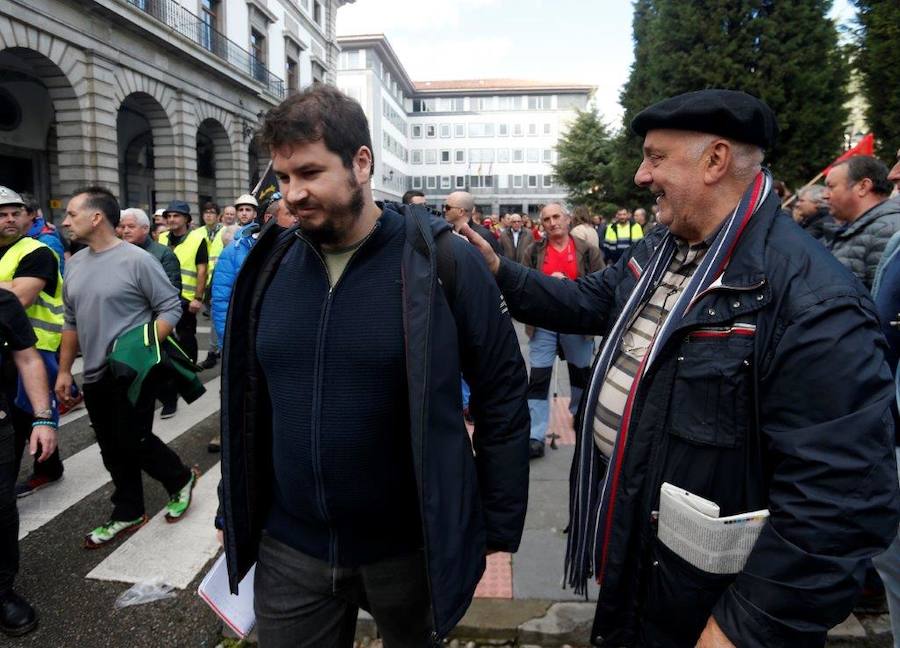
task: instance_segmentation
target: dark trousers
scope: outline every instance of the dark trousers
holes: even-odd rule
[[[373,616],[386,648],[426,648],[432,645],[430,637],[432,629],[430,602],[423,551],[357,568],[333,568],[328,564],[306,555],[264,534],[261,540],[254,582],[254,599],[260,648],[352,648],[358,611],[361,607]]]
[[[8,418],[0,422],[0,596],[6,593],[12,588],[19,565],[19,554],[18,539],[19,521],[14,488],[20,466],[21,452],[16,453],[16,433]]]
[[[101,452],[103,462],[114,483],[112,520],[124,521],[138,518],[145,513],[141,470],[160,482],[169,494],[173,494],[187,484],[191,471],[185,466],[176,453],[153,434],[152,429],[156,390],[151,379],[146,380],[142,394],[136,406],[132,406],[126,395],[126,388],[115,381],[107,373],[99,381],[82,385],[85,403]]]
[[[34,419],[32,415],[16,407],[10,407],[12,423],[15,433],[15,451],[20,458],[24,450],[28,445],[32,431],[32,423]],[[64,470],[58,447],[44,462],[38,462],[39,452],[33,458],[33,475],[44,475],[51,480],[55,480],[61,477]]]
[[[189,301],[181,299],[182,314],[175,328],[175,336],[179,345],[195,364],[198,358],[198,344],[196,335],[197,325],[196,315],[189,310]],[[159,390],[159,400],[164,405],[174,405],[178,398],[177,389],[173,380],[168,380],[161,383]]]

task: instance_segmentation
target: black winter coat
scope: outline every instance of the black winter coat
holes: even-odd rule
[[[465,613],[484,570],[486,550],[516,552],[521,537],[527,504],[529,417],[526,398],[527,376],[512,323],[497,287],[474,248],[450,231],[449,223],[421,212],[415,219],[408,210],[406,239],[402,263],[404,318],[413,459],[421,511],[434,624],[434,641],[444,637]],[[287,248],[293,245],[309,245],[292,230],[266,226],[236,279],[230,305],[224,346],[221,419],[222,437],[222,478],[220,493],[228,570],[232,592],[255,561],[260,537],[272,497],[273,476],[270,390],[284,387],[268,385],[256,359],[255,336],[262,297]],[[450,236],[456,266],[451,307],[437,279],[435,236]],[[470,412],[475,421],[475,432],[471,443],[461,414],[460,373],[471,386]]]
[[[718,287],[703,295],[662,349],[638,388],[617,489],[591,642],[611,646],[693,646],[711,613],[736,646],[823,646],[827,629],[845,620],[861,587],[867,559],[881,552],[897,534],[898,494],[890,404],[894,394],[875,308],[864,288],[826,250],[782,214],[774,193],[749,221]],[[643,269],[666,230],[661,227],[639,242],[613,266],[573,282],[560,282],[503,260],[497,280],[516,320],[562,332],[605,336],[638,280],[627,265],[631,257]],[[741,573],[716,576],[696,569],[657,541],[651,512],[658,510],[660,486],[665,481],[720,504],[722,516],[768,508],[771,514]],[[592,378],[577,424],[591,426],[602,376]]]

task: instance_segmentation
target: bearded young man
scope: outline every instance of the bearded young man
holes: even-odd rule
[[[574,281],[560,281],[498,257],[467,227],[461,232],[478,245],[517,320],[562,332],[604,336],[582,404],[572,476],[566,578],[580,592],[590,577],[601,583],[590,642],[604,646],[722,647],[823,646],[829,629],[847,618],[860,591],[867,560],[881,552],[896,537],[899,499],[893,450],[892,387],[879,321],[868,293],[828,252],[783,215],[769,172],[762,167],[764,151],[775,145],[776,117],[763,101],[742,92],[710,89],[671,97],[640,112],[630,126],[643,140],[643,159],[634,181],[655,195],[661,223],[610,267]],[[673,525],[698,516],[663,508],[663,483],[691,501],[708,500],[710,518],[752,513],[756,522],[711,525],[700,552],[679,539]]]
[[[464,614],[483,571],[487,552],[516,551],[524,525],[528,480],[527,380],[514,329],[497,288],[474,249],[424,207],[380,205],[372,201],[373,155],[367,120],[361,106],[331,86],[316,85],[285,100],[267,114],[259,138],[270,150],[283,201],[299,225],[285,231],[273,220],[265,226],[236,279],[228,319],[223,362],[221,517],[232,590],[256,560],[254,593],[261,647],[352,647],[358,608],[370,611],[387,646],[421,648],[442,639]],[[473,386],[474,435],[471,444],[461,414],[459,373]],[[455,277],[438,273],[449,252]]]

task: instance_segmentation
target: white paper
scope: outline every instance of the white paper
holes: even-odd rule
[[[255,624],[253,585],[255,569],[255,563],[241,581],[238,588],[239,594],[234,596],[230,591],[224,552],[217,560],[198,586],[198,594],[229,627],[242,638],[247,636]]]
[[[714,503],[665,482],[661,487],[658,526],[658,537],[661,542],[694,567],[713,574],[735,574],[741,571],[769,515],[766,509],[719,518],[719,507]]]

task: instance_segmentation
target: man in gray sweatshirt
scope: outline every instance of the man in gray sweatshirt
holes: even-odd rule
[[[117,238],[115,232],[120,216],[119,204],[111,193],[100,187],[89,187],[75,193],[68,205],[63,225],[73,238],[88,245],[67,262],[63,293],[65,317],[60,354],[60,365],[55,390],[59,399],[65,403],[71,398],[72,366],[79,346],[84,360],[84,399],[105,464],[114,484],[113,510],[108,522],[92,530],[85,538],[85,548],[95,548],[136,530],[148,520],[144,508],[141,469],[161,483],[170,495],[166,516],[168,522],[179,521],[189,506],[197,474],[186,467],[175,452],[152,433],[156,389],[147,380],[137,405],[132,405],[126,396],[126,387],[115,381],[107,370],[107,355],[117,337],[137,326],[154,319],[158,339],[163,340],[172,332],[181,314],[179,295],[166,276],[161,266],[150,254]]]

